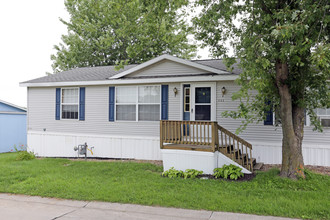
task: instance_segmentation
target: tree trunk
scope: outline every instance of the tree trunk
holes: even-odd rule
[[[304,176],[300,169],[303,168],[302,143],[303,138],[304,118],[304,110],[293,103],[293,99],[287,82],[289,74],[288,65],[278,60],[276,63],[276,81],[279,92],[280,98],[280,113],[281,117],[283,138],[282,141],[282,166],[280,175],[283,177],[287,177],[295,179],[297,178],[297,175]]]

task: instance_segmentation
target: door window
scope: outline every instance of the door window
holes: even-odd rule
[[[200,87],[195,89],[195,120],[210,120],[211,118],[211,88],[209,87]]]

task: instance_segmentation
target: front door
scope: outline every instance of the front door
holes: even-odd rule
[[[195,121],[216,121],[216,83],[193,83],[191,84],[190,85],[190,90],[191,95],[190,102],[190,120]]]

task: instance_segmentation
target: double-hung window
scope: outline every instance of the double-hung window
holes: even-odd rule
[[[62,119],[78,119],[79,109],[79,88],[62,88],[61,101],[61,111]]]
[[[160,120],[160,107],[161,97],[160,86],[120,86],[116,88],[116,121],[156,121]]]

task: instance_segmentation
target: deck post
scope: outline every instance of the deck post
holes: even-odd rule
[[[217,134],[216,136],[217,132],[217,122],[212,122],[212,149],[214,153],[215,151],[216,146],[216,142]]]
[[[160,149],[163,149],[163,122],[164,121],[160,120]]]

